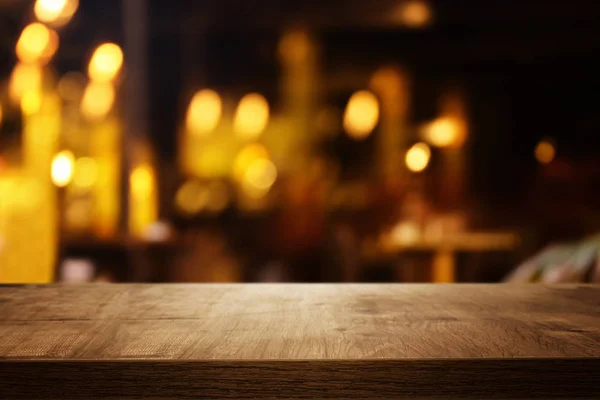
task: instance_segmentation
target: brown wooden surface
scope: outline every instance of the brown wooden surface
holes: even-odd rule
[[[600,397],[600,287],[580,285],[283,285],[129,285],[0,287],[0,398],[385,398],[471,397],[475,398]]]

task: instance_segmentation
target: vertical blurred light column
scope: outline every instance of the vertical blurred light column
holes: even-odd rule
[[[96,162],[98,179],[93,186],[94,214],[93,224],[95,233],[99,236],[106,237],[115,235],[119,227],[120,205],[120,190],[121,140],[121,125],[114,107],[116,99],[116,86],[115,82],[123,63],[123,54],[119,46],[113,43],[103,43],[96,48],[91,57],[88,67],[88,75],[90,80],[84,91],[81,103],[81,112],[86,121],[90,136],[90,154]]]
[[[409,104],[409,95],[408,82],[406,76],[399,68],[391,67],[383,67],[375,72],[370,81],[370,86],[379,97],[381,102],[380,133],[377,144],[377,160],[379,164],[378,170],[383,181],[388,187],[396,187],[406,176],[406,171],[403,167],[402,158],[407,149],[406,121]]]
[[[464,145],[468,135],[468,124],[466,107],[462,93],[456,90],[448,92],[440,98],[440,117],[423,127],[422,138],[432,145],[440,148],[441,156],[441,169],[442,173],[440,184],[442,206],[448,210],[454,211],[466,208],[466,150]],[[453,282],[455,278],[455,261],[453,251],[449,249],[440,249],[436,254],[433,261],[433,278],[435,282]]]
[[[215,172],[214,163],[206,160],[219,154],[220,149],[211,147],[216,131],[219,130],[220,139],[224,137],[227,130],[231,130],[231,126],[223,127],[222,115],[223,105],[222,99],[216,91],[209,89],[201,89],[194,94],[189,103],[185,117],[185,126],[180,134],[179,143],[179,159],[181,169],[186,175],[200,177],[208,176],[212,178]]]
[[[3,202],[2,207],[5,221],[3,250],[0,256],[0,282],[18,282],[47,283],[53,280],[56,255],[57,233],[57,219],[56,194],[50,180],[52,158],[57,148],[60,129],[61,104],[57,95],[49,88],[53,87],[48,69],[44,67],[54,55],[58,47],[58,34],[41,23],[31,23],[25,27],[18,40],[15,49],[19,62],[13,71],[9,85],[9,94],[12,100],[20,105],[22,112],[22,169],[2,184]]]
[[[71,150],[74,154],[72,184],[68,184],[64,189],[59,190],[59,197],[64,211],[61,216],[61,232],[67,235],[92,234],[94,211],[94,186],[97,180],[97,161],[90,156],[90,129],[82,115],[80,108],[87,81],[85,75],[80,72],[72,71],[62,76],[57,85],[57,91],[62,100],[62,113],[61,138],[62,148]]]
[[[432,122],[425,125],[422,131],[422,138],[433,146],[441,148],[442,176],[440,186],[442,203],[444,207],[451,210],[464,207],[466,187],[466,149],[464,145],[468,135],[468,128],[467,111],[463,94],[456,89],[448,92],[440,98],[440,116]]]
[[[129,234],[139,237],[145,236],[150,225],[158,220],[158,199],[156,170],[147,136],[149,123],[148,104],[148,69],[147,65],[148,49],[148,34],[147,27],[148,5],[147,0],[129,0],[122,3],[125,44],[125,48],[128,59],[128,78],[125,82],[123,97],[124,123],[124,135],[122,139],[123,153],[122,180],[122,206],[124,213],[123,224]]]
[[[151,152],[147,146],[139,144],[136,148],[133,154],[134,166],[129,177],[129,215],[128,226],[130,234],[136,237],[146,237],[147,235],[149,226],[158,220],[158,202],[157,179],[153,165]]]
[[[284,34],[279,42],[278,51],[283,69],[280,88],[283,101],[283,112],[289,123],[289,129],[284,131],[292,136],[281,138],[287,150],[286,166],[294,169],[303,168],[302,164],[309,150],[309,141],[313,134],[314,127],[313,122],[319,95],[317,47],[308,32],[302,29],[292,29]]]

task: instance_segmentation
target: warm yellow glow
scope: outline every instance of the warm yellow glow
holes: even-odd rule
[[[108,82],[114,79],[117,75],[123,63],[123,54],[121,48],[117,45],[113,43],[104,43],[96,48],[92,56],[88,66],[88,75],[93,81],[100,82]]]
[[[15,171],[9,171],[0,175],[0,237],[3,241],[0,245],[0,283],[52,283],[55,268],[56,242],[56,207],[53,188],[28,174]],[[32,221],[35,223],[24,223],[24,221]]]
[[[87,189],[91,187],[96,183],[98,175],[98,166],[96,160],[90,157],[82,157],[77,159],[75,163],[75,168],[73,178],[73,185],[78,188]]]
[[[428,124],[424,128],[423,135],[423,139],[430,143],[432,145],[438,147],[460,146],[464,142],[466,135],[464,127],[459,120],[448,117],[442,117],[444,118],[439,118]]]
[[[541,140],[537,145],[535,149],[535,156],[538,162],[544,164],[548,164],[553,161],[556,152],[555,147],[550,141],[546,140]]]
[[[21,109],[24,115],[31,115],[36,113],[40,110],[42,102],[42,96],[40,92],[41,91],[33,90],[25,93],[21,100]]]
[[[53,30],[49,30],[49,43],[43,51],[41,61],[44,63],[49,61],[54,55],[58,49],[59,45],[59,37],[57,33]]]
[[[306,33],[300,30],[296,30],[285,34],[280,41],[278,48],[280,55],[285,62],[300,62],[306,59],[310,52],[310,41]]]
[[[58,35],[54,31],[49,29],[41,23],[32,23],[25,27],[18,40],[16,47],[16,53],[19,60],[26,63],[41,62],[47,62],[55,53],[58,47]]]
[[[148,164],[143,164],[136,167],[132,172],[130,178],[130,183],[132,194],[137,198],[145,198],[150,196],[153,189],[154,184],[153,179],[153,174],[152,167]]]
[[[235,158],[233,166],[233,175],[236,180],[241,181],[249,167],[252,163],[258,159],[268,159],[268,152],[265,147],[259,144],[249,144],[242,149]]]
[[[97,180],[92,189],[92,194],[94,201],[93,220],[94,234],[103,237],[110,237],[117,233],[121,211],[120,205],[121,189],[121,162],[122,150],[121,135],[122,127],[117,119],[109,117],[89,127],[89,145],[90,155],[96,160],[98,169]]]
[[[184,183],[177,191],[175,199],[176,206],[182,211],[189,214],[194,214],[199,212],[206,205],[208,198],[208,193],[205,189],[198,181],[191,180]]]
[[[191,100],[187,111],[186,120],[186,128],[189,133],[199,136],[203,136],[213,131],[217,126],[220,120],[222,111],[222,104],[220,96],[214,90],[204,89],[196,93]]]
[[[410,148],[407,152],[405,158],[406,165],[408,169],[414,172],[418,172],[422,171],[426,168],[429,163],[431,154],[429,147],[424,143],[417,143]]]
[[[343,117],[343,122],[344,128],[350,137],[360,140],[365,138],[370,134],[377,124],[379,117],[379,104],[375,95],[368,91],[363,90],[353,94],[350,98]]]
[[[12,101],[18,105],[25,93],[32,91],[37,91],[41,90],[42,82],[42,71],[40,66],[33,64],[18,63],[15,67],[11,75],[9,86],[9,94]]]
[[[156,221],[158,216],[156,183],[154,169],[148,162],[135,167],[131,173],[130,178],[130,187],[131,193],[129,205],[130,205],[129,228],[132,234],[139,236],[145,236],[150,226]]]
[[[370,87],[374,89],[378,93],[390,95],[390,96],[395,98],[400,96],[401,92],[405,85],[401,71],[393,67],[382,67],[374,73],[370,80]]]
[[[2,126],[3,116],[3,110],[1,104],[0,105],[0,127]],[[1,166],[1,161],[0,164]]]
[[[247,195],[254,198],[259,198],[264,196],[270,189],[277,177],[277,170],[274,164],[269,159],[260,158],[252,162],[246,171],[242,183],[242,187]]]
[[[431,19],[431,10],[429,5],[424,0],[410,0],[401,5],[397,13],[397,19],[402,23],[410,27],[415,28],[423,27],[429,23]]]
[[[51,166],[51,177],[52,181],[56,186],[61,187],[65,187],[70,183],[73,176],[74,164],[74,156],[72,152],[66,150],[60,152],[53,158]]]
[[[80,100],[83,94],[86,84],[86,79],[84,75],[80,72],[73,71],[67,73],[61,77],[57,85],[57,90],[60,96],[65,100],[74,102]]]
[[[111,110],[115,100],[115,91],[113,85],[110,83],[106,83],[90,82],[84,92],[81,104],[81,113],[87,118],[91,120],[99,120],[106,116]]]
[[[79,4],[78,0],[37,0],[34,6],[34,14],[39,21],[55,26],[64,26],[71,18],[77,9]]]
[[[58,18],[63,10],[67,4],[67,0],[37,0],[34,6],[34,12],[39,21],[46,22],[50,22]]]
[[[256,139],[266,127],[269,119],[269,107],[268,103],[264,97],[257,93],[251,93],[244,96],[240,101],[235,113],[234,120],[234,132],[241,137],[245,139]]]

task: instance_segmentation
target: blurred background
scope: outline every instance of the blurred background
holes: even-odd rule
[[[561,1],[395,0],[285,0],[179,0],[0,0],[0,283],[65,281],[72,282],[497,282],[546,245],[567,240],[579,240],[600,231],[600,135],[597,113],[600,78],[600,3],[594,0]],[[588,250],[587,266],[595,261],[596,249]],[[568,278],[580,280],[590,272],[585,270]],[[525,280],[537,280],[535,266]]]

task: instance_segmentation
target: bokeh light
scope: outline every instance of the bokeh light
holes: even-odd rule
[[[76,11],[79,5],[79,0],[36,0],[34,7],[34,14],[39,21],[43,22],[55,27],[59,27],[67,24]]]
[[[344,128],[348,135],[353,138],[359,140],[366,138],[373,130],[377,124],[379,119],[379,102],[374,94],[366,90],[362,90],[353,94],[350,98],[344,114],[343,121]]]
[[[52,181],[56,186],[61,187],[65,187],[71,182],[73,175],[75,159],[73,153],[67,150],[64,150],[55,155],[52,161],[51,168],[51,177]]]
[[[259,144],[249,144],[242,149],[237,155],[234,161],[233,168],[233,175],[236,180],[241,181],[250,165],[257,159],[268,159],[268,152],[265,147]]]
[[[271,161],[263,158],[260,158],[253,161],[246,170],[242,183],[242,188],[247,195],[253,198],[260,198],[267,194],[277,178],[277,169]]]
[[[180,211],[189,214],[195,214],[199,212],[204,208],[208,201],[208,192],[204,186],[199,182],[195,180],[188,180],[178,189],[175,198],[175,204]]]
[[[46,22],[51,22],[57,19],[67,4],[67,0],[37,0],[34,6],[34,12],[39,21]]]
[[[258,93],[251,93],[244,96],[240,101],[236,110],[234,118],[234,132],[240,137],[246,139],[255,139],[261,134],[268,124],[269,116],[269,107],[268,103],[264,97]]]
[[[422,0],[408,0],[401,4],[395,14],[395,19],[402,24],[412,28],[420,28],[429,24],[432,18],[432,12],[428,3]]]
[[[88,74],[91,79],[96,82],[108,82],[113,80],[119,72],[123,63],[123,53],[120,47],[113,43],[105,43],[98,46],[91,57],[88,67]]]
[[[76,160],[75,165],[73,179],[73,185],[78,188],[83,189],[87,189],[92,187],[96,183],[98,176],[98,167],[97,163],[95,159],[90,157],[81,157]]]
[[[408,169],[413,172],[419,172],[424,170],[428,165],[430,160],[431,154],[430,148],[424,143],[417,143],[410,148],[407,152],[405,158],[405,162]]]
[[[189,105],[186,116],[186,130],[193,135],[200,136],[204,136],[213,131],[219,123],[222,112],[222,102],[220,96],[214,91],[207,88],[196,93],[192,98]]]
[[[113,86],[109,83],[90,82],[84,92],[81,104],[81,112],[88,120],[99,120],[106,116],[112,108],[115,100],[115,91]]]
[[[464,141],[466,137],[466,132],[463,125],[460,121],[454,118],[447,117],[443,117],[435,120],[424,127],[422,136],[425,141],[436,147],[456,147],[461,145]]]
[[[21,100],[21,109],[24,115],[31,115],[36,113],[40,110],[42,103],[42,95],[40,91],[36,90],[30,90],[24,94]]]
[[[55,31],[49,29],[44,25],[40,23],[31,23],[24,28],[17,42],[16,49],[16,54],[20,61],[27,63],[39,62],[44,63],[50,60],[55,53],[58,47],[58,36]]]
[[[42,86],[42,80],[43,74],[40,66],[33,64],[18,63],[13,70],[10,80],[9,87],[9,96],[14,103],[19,104],[25,93],[32,91],[40,91]]]
[[[136,199],[145,199],[150,198],[154,189],[154,180],[152,167],[148,164],[142,164],[135,167],[131,173],[130,178],[130,186],[132,194]]]
[[[544,164],[548,164],[552,162],[555,157],[556,151],[554,144],[550,141],[545,139],[539,142],[535,148],[535,157],[539,163]]]

